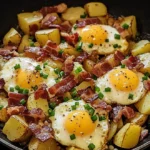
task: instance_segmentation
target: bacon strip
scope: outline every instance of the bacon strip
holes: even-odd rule
[[[5,82],[3,78],[0,78],[0,90],[4,89]]]
[[[85,81],[86,79],[86,81],[91,80],[91,74],[89,72],[83,71],[84,72],[80,72],[78,78],[79,82]]]
[[[34,95],[35,99],[39,99],[40,98],[48,100],[49,98],[49,96],[47,90],[47,85],[45,84],[43,84],[41,85],[40,86],[35,92]]]
[[[26,112],[26,107],[22,106],[15,106],[11,107],[8,107],[7,109],[7,113],[9,116],[13,115],[17,115],[22,114],[25,110]]]
[[[51,7],[53,6],[45,7],[41,8],[40,11],[43,15],[44,16],[48,15],[47,14],[56,12],[57,13],[62,13],[67,9],[67,5],[64,3],[62,3],[58,5]]]
[[[104,58],[98,63],[95,65],[92,71],[92,72],[95,76],[99,77],[103,75],[109,71],[114,68],[114,67],[119,65],[121,61],[122,60],[124,59],[124,55],[119,51],[117,51],[113,54],[111,54]]]
[[[83,52],[82,51],[81,55],[77,56],[75,60],[77,62],[81,63],[88,58],[89,55],[87,54],[89,53]]]
[[[146,90],[150,91],[150,78],[149,80],[145,80],[143,81],[144,87]]]
[[[53,138],[53,131],[51,127],[50,129],[50,127],[45,125],[41,126],[34,123],[30,123],[29,126],[29,128],[35,136],[36,138],[43,142],[51,138]]]
[[[78,20],[76,24],[77,26],[77,27],[81,28],[87,26],[85,25],[97,24],[101,24],[101,21],[96,17],[94,18],[87,18],[80,20]]]
[[[135,117],[135,113],[133,109],[131,107],[125,106],[122,111],[122,114],[128,119]]]
[[[9,93],[8,94],[8,105],[11,106],[19,106],[22,104],[20,102],[22,99],[27,100],[28,99],[28,95],[24,94],[17,93],[11,92]]]
[[[68,76],[62,80],[58,83],[57,83],[48,89],[49,93],[54,96],[60,96],[64,94],[66,92],[70,91],[76,84],[76,82],[73,75],[69,75],[71,76]]]

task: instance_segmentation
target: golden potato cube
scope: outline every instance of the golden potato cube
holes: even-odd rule
[[[3,44],[5,45],[14,44],[15,45],[19,45],[19,44],[21,40],[21,35],[17,32],[19,31],[17,31],[13,28],[11,28],[6,34],[3,39]]]
[[[30,111],[31,110],[35,108],[39,108],[42,109],[46,116],[47,115],[48,117],[48,111],[49,107],[48,102],[46,99],[41,99],[43,98],[36,99],[34,98],[34,94],[31,94],[28,99],[27,103],[27,107]]]
[[[122,27],[125,23],[126,24],[130,26],[129,27],[128,29],[131,34],[132,37],[135,38],[137,33],[137,28],[136,17],[132,15],[133,16],[129,16],[125,17],[121,24]]]
[[[98,17],[102,24],[107,25],[107,20],[106,16],[100,16],[102,17]]]
[[[56,43],[57,44],[61,43],[60,42],[60,33],[58,29],[47,29],[45,30],[40,30],[35,33],[35,36],[38,43],[42,46],[44,46],[47,42],[48,40],[52,40],[51,41]]]
[[[138,112],[135,112],[135,117],[131,118],[132,119],[127,119],[126,122],[134,123],[141,126],[145,123],[148,117],[149,116]]]
[[[108,141],[111,140],[117,131],[118,124],[112,121],[110,125],[110,129],[108,135]]]
[[[147,92],[147,93],[141,100],[136,103],[135,102],[135,106],[140,113],[150,115],[150,92]]]
[[[40,29],[40,23],[43,18],[43,16],[40,12],[34,11],[35,12],[30,12],[22,13],[18,14],[18,20],[19,26],[24,33],[29,35],[30,33],[30,27],[33,25],[37,25],[38,29]]]
[[[91,3],[87,3],[84,7],[85,9],[88,13],[90,17],[104,16],[107,15],[107,8],[103,3],[97,2],[89,2]]]
[[[62,15],[62,19],[68,21],[69,21],[73,24],[75,24],[77,20],[79,20],[82,14],[83,16],[85,13],[85,9],[81,7],[71,7],[67,9]]]
[[[137,56],[137,55],[145,53],[150,52],[150,42],[147,40],[142,40],[140,41],[134,45],[134,46],[131,52],[133,56]]]
[[[83,62],[83,66],[85,70],[91,73],[92,73],[93,68],[95,64],[96,63],[91,60],[87,59]]]
[[[51,138],[47,140],[44,142],[41,141],[34,137],[33,136],[29,143],[28,148],[30,150],[57,150],[58,148],[58,146],[55,140]]]
[[[7,137],[10,141],[15,142],[23,142],[25,141],[30,137],[31,133],[28,127],[28,125],[25,121],[24,118],[21,117],[16,115],[12,115],[6,123],[2,131]]]
[[[141,135],[141,128],[142,130],[141,126],[135,124],[129,123],[128,123],[122,127],[115,136],[113,141],[115,145],[117,145],[119,147],[127,149],[130,149],[134,147],[138,144],[140,135]]]

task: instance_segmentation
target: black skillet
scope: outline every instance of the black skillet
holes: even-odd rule
[[[46,6],[58,4],[62,2],[64,2],[70,6],[82,6],[86,3],[92,1],[88,0],[39,0],[1,0],[0,7],[0,39],[3,39],[2,38],[7,31],[12,27],[16,27],[17,25],[17,13],[24,11],[26,12],[29,11],[39,10],[42,6]],[[109,13],[117,17],[117,16],[124,15],[124,16],[131,15],[135,15],[137,18],[138,26],[138,30],[140,34],[140,38],[150,40],[150,9],[149,0],[101,0],[108,8]],[[26,149],[26,146],[20,146],[16,144],[11,143],[7,140],[5,136],[0,133],[0,142],[8,148],[14,150],[21,150]],[[146,139],[137,146],[134,150],[141,150],[150,147],[150,134]],[[0,145],[0,150],[4,150],[7,148],[5,148]]]

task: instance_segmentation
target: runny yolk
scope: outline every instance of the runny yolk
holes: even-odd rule
[[[81,36],[82,40],[82,42],[85,42],[94,44],[99,45],[103,43],[104,43],[107,38],[107,33],[101,26],[97,25],[91,25],[84,28],[80,29],[79,30],[79,36]]]
[[[42,78],[41,78],[39,73],[35,73],[31,72],[33,73],[26,71],[24,71],[20,69],[21,70],[18,70],[16,78],[16,83],[19,87],[27,89],[30,89],[35,86],[40,84],[42,82]]]
[[[123,91],[131,91],[137,88],[137,87],[139,83],[139,79],[137,75],[132,71],[128,69],[116,69],[112,71],[111,71],[109,75],[109,78],[112,85],[115,86],[116,89]]]
[[[64,126],[67,131],[71,134],[75,134],[77,136],[84,136],[88,135],[94,131],[96,127],[96,123],[94,123],[91,119],[90,114],[89,116],[88,112],[84,111],[76,110],[68,114],[67,118],[66,118]]]

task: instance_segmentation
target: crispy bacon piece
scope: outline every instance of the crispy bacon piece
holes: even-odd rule
[[[4,88],[5,82],[3,78],[0,78],[0,89],[3,89]]]
[[[149,132],[148,129],[142,129],[140,137],[140,141],[144,140],[145,137],[147,137]]]
[[[73,75],[69,75],[71,76],[68,76],[62,80],[58,83],[57,83],[48,89],[48,90],[51,95],[54,95],[52,97],[56,96],[60,96],[64,94],[64,93],[69,91],[77,84],[75,80]]]
[[[64,3],[62,3],[58,5],[51,7],[53,6],[45,7],[41,8],[40,11],[43,15],[44,16],[48,15],[47,14],[56,12],[57,13],[62,13],[67,9],[67,5]]]
[[[35,33],[38,29],[38,25],[36,24],[31,25],[29,27],[29,31],[31,35],[34,35]]]
[[[35,91],[34,95],[35,99],[43,98],[44,99],[48,100],[49,98],[48,92],[47,89],[47,85],[45,84],[41,84],[43,85],[40,85],[38,89]]]
[[[125,106],[122,111],[122,114],[128,119],[135,117],[135,113],[133,109],[131,107]]]
[[[11,92],[9,93],[8,94],[8,105],[11,106],[19,106],[22,104],[20,102],[22,99],[27,100],[28,99],[28,95],[24,94],[17,93]]]
[[[64,63],[64,67],[63,68],[65,69],[63,69],[65,73],[65,76],[68,76],[72,71],[74,67],[74,61],[75,57],[74,56],[71,56],[67,57],[67,58]]]
[[[86,81],[84,80],[88,81],[91,80],[91,74],[89,72],[83,71],[84,72],[80,72],[78,78],[79,82]]]
[[[96,24],[101,24],[101,21],[96,17],[94,18],[87,18],[80,20],[78,20],[76,24],[77,26],[77,27],[81,28],[87,26],[85,25]]]
[[[91,103],[98,98],[98,94],[97,94],[90,88],[86,88],[88,89],[83,90],[81,94],[80,92],[81,96],[80,97],[86,102],[90,102]]]
[[[112,69],[114,69],[112,68],[120,64],[121,60],[125,59],[124,58],[124,55],[119,51],[117,51],[113,54],[111,54],[101,60],[100,62],[95,65],[92,71],[92,73],[98,77],[102,76],[103,75]]]
[[[50,102],[55,102],[56,104],[57,105],[63,102],[64,101],[62,97],[59,98],[56,96],[52,98],[51,97]]]
[[[150,91],[150,78],[149,80],[145,80],[143,81],[144,85],[144,88],[149,91]]]
[[[43,142],[51,138],[53,138],[53,132],[52,128],[47,125],[45,125],[41,126],[34,123],[30,123],[29,126],[29,128],[33,134],[34,134],[36,138]]]
[[[84,52],[82,52],[81,55],[77,56],[75,60],[77,62],[81,63],[86,59],[88,58],[88,53]]]
[[[8,107],[7,109],[7,113],[9,116],[14,115],[16,115],[24,113],[25,110],[26,112],[26,107],[22,106],[15,106],[11,107]]]
[[[79,36],[78,33],[70,34],[70,35],[66,33],[61,33],[61,35],[67,42],[68,43],[71,45],[75,45],[78,41]]]

